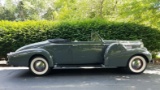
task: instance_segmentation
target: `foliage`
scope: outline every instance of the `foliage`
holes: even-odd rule
[[[90,40],[92,31],[96,31],[105,39],[118,39],[133,40],[142,39],[145,45],[148,49],[153,51],[158,50],[160,49],[160,40],[159,42],[160,35],[160,31],[157,30],[152,28],[141,25],[139,25],[131,23],[121,23],[111,22],[100,19],[87,19],[85,20],[72,20],[68,21],[68,20],[60,22],[52,21],[28,21],[20,22],[22,21],[16,22],[4,21],[0,21],[0,47],[1,53],[0,51],[0,56],[4,56],[7,54],[6,53],[15,51],[15,50],[24,45],[49,39],[58,37],[60,38],[64,38],[74,40],[80,40],[85,41]]]
[[[158,28],[160,31],[160,18],[159,20],[160,16],[160,0],[131,0],[133,1],[126,2],[122,2],[122,5],[121,5],[117,7],[121,9],[118,10],[120,10],[118,15],[120,16],[116,19],[119,21],[124,22],[132,22],[146,25],[147,26],[153,27],[154,28]],[[116,20],[114,19],[113,19],[114,21]]]
[[[156,54],[156,58],[155,56],[156,59],[160,59],[160,54]]]
[[[160,0],[2,0],[0,3],[0,20],[20,21],[31,20],[53,20],[51,21],[60,20],[75,20],[90,18],[101,18],[105,19],[109,21],[124,22],[137,23],[156,28],[160,30]],[[2,1],[5,1],[5,5],[1,4]]]

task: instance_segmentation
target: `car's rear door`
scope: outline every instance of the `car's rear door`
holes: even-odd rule
[[[54,63],[57,64],[70,64],[72,61],[72,53],[71,49],[72,45],[69,41],[69,43],[67,42],[68,43],[65,42],[63,43],[55,43],[53,46],[53,48],[52,52],[53,50],[52,56],[53,54]]]

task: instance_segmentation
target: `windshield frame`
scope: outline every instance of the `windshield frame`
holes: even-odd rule
[[[91,41],[100,42],[104,42],[103,38],[100,36],[98,32],[91,32]]]

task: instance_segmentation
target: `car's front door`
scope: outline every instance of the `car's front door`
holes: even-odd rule
[[[85,41],[81,41],[83,42],[73,42],[72,45],[72,51],[73,57],[72,64],[99,64],[103,63],[103,47],[104,47],[102,43],[103,42],[99,42],[89,41],[91,42]]]

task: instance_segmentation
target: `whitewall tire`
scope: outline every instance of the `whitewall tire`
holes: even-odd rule
[[[30,63],[30,67],[29,67],[31,72],[36,75],[45,75],[49,73],[50,69],[49,65],[46,59],[42,57],[36,57],[32,59]]]
[[[131,73],[137,74],[142,73],[144,73],[142,72],[146,69],[147,63],[144,57],[140,56],[133,56],[129,61],[127,66],[127,70]]]

